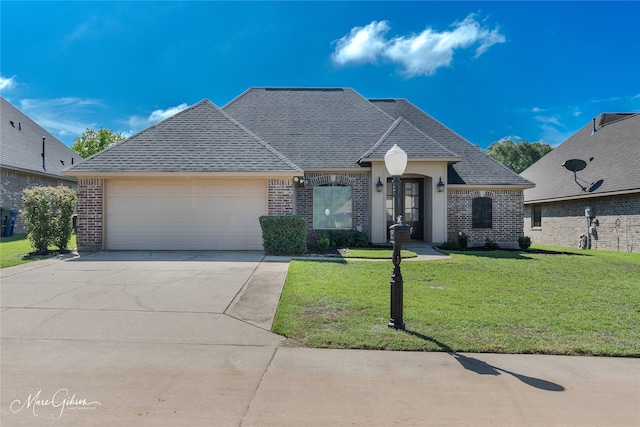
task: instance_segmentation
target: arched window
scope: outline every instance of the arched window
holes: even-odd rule
[[[492,228],[492,199],[488,197],[475,197],[472,201],[472,228]]]
[[[313,186],[313,225],[314,229],[352,229],[352,186],[335,183]]]

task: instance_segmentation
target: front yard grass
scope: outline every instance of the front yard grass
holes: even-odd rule
[[[272,330],[287,337],[289,344],[309,347],[433,351],[525,353],[575,355],[640,356],[640,255],[605,251],[581,251],[570,248],[534,247],[539,252],[489,251],[450,252],[452,259],[401,263],[404,282],[404,319],[407,331],[396,331],[387,327],[389,316],[389,281],[392,270],[391,261],[369,262],[346,260],[336,262],[301,260],[292,261]]]
[[[15,234],[10,237],[0,237],[0,268],[8,267],[26,263],[50,257],[46,255],[31,255],[30,253],[35,250],[31,242],[27,238],[27,234]],[[68,246],[70,250],[74,250],[77,246],[75,233],[69,242]],[[50,246],[50,250],[56,250],[55,246]]]

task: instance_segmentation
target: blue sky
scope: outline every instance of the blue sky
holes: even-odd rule
[[[367,98],[405,98],[481,148],[504,138],[518,138],[558,145],[601,112],[640,112],[640,2],[291,2],[56,2],[15,2],[3,0],[0,4],[0,88],[2,96],[68,145],[87,128],[104,127],[130,135],[206,97],[221,108],[248,88],[268,86],[351,87]]]

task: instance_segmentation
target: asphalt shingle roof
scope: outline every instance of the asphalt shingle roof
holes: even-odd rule
[[[412,124],[402,117],[396,120],[393,124],[377,143],[363,157],[363,159],[383,159],[387,151],[396,144],[404,150],[409,158],[418,159],[442,159],[459,160],[459,156],[441,145],[425,134]]]
[[[69,169],[70,173],[83,171],[100,172],[261,172],[300,171],[300,168],[218,108],[208,100],[204,100],[91,157]]]
[[[302,88],[251,88],[222,108],[225,111],[304,169],[317,168],[345,168],[360,167],[357,163],[363,154],[374,145],[391,126],[394,120],[371,104],[359,94],[351,89],[337,88],[312,89]]]
[[[530,167],[520,174],[525,178],[536,183],[535,188],[524,190],[525,202],[600,195],[604,194],[640,190],[640,113],[615,113],[613,114],[602,114],[597,118],[594,131],[593,121],[589,123]],[[579,159],[585,162],[586,166],[583,170],[573,173],[561,165],[570,159]]]
[[[83,159],[63,143],[3,98],[0,96],[0,166],[42,175],[53,176],[67,180],[71,178],[59,176],[62,170],[71,165],[71,161],[77,163]],[[45,161],[43,166],[42,151],[42,140],[45,136]]]
[[[478,146],[474,145],[406,100],[402,99],[371,99],[371,103],[395,118],[403,117],[445,148],[458,155],[462,160],[457,163],[448,165],[448,184],[485,185],[531,185],[531,183],[484,153]]]

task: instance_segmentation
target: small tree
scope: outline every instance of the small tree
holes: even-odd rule
[[[79,137],[74,138],[74,143],[70,148],[81,156],[81,157],[86,158],[103,150],[125,139],[125,137],[120,133],[116,133],[108,129],[102,128],[97,130],[93,129],[86,129],[84,133]]]
[[[62,185],[55,188],[53,188],[52,207],[53,233],[53,243],[61,250],[66,250],[73,231],[73,226],[72,219],[76,204],[77,198],[75,191],[68,187]]]
[[[24,219],[25,226],[28,231],[28,239],[32,242],[34,247],[37,252],[46,252],[53,239],[52,214],[51,206],[52,194],[49,187],[38,186],[26,189],[23,192],[24,210],[21,212]]]
[[[65,186],[60,185],[59,187],[45,187],[41,186],[24,189],[23,194],[24,209],[22,213],[28,233],[28,238],[33,244],[37,252],[46,252],[49,246],[53,244],[61,250],[65,250],[72,235],[72,217],[77,199],[75,191]]]

